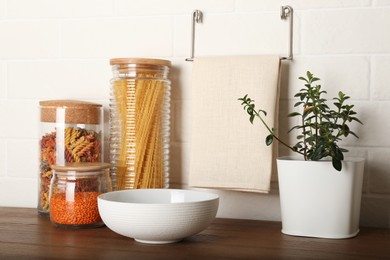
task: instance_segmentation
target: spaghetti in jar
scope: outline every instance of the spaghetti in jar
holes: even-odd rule
[[[102,105],[90,102],[71,100],[49,100],[40,102],[40,135],[39,154],[40,158],[38,185],[38,213],[48,215],[49,211],[49,196],[50,182],[53,175],[52,165],[64,165],[67,163],[90,163],[103,162],[103,109]]]
[[[136,58],[117,58],[109,60],[114,74],[111,82],[110,105],[110,162],[112,166],[111,171],[114,186],[116,190],[149,188],[167,188],[169,184],[169,148],[170,126],[170,83],[168,75],[171,62],[167,60]]]

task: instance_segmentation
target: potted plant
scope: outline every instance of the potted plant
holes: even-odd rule
[[[282,232],[289,235],[328,238],[344,238],[356,236],[359,231],[360,205],[363,179],[364,159],[358,158],[345,159],[344,154],[347,150],[339,146],[339,141],[351,135],[359,138],[350,128],[350,122],[362,123],[356,116],[353,105],[345,104],[350,97],[340,91],[337,97],[333,98],[333,109],[328,105],[327,100],[322,96],[327,93],[316,82],[321,80],[308,71],[305,77],[298,78],[304,82],[304,86],[294,97],[299,99],[294,106],[303,108],[298,112],[291,112],[288,117],[300,117],[300,124],[292,127],[289,132],[298,131],[297,142],[293,147],[279,138],[276,133],[276,129],[269,127],[265,121],[266,111],[260,109],[256,109],[254,101],[247,95],[239,99],[247,113],[252,124],[257,117],[270,133],[265,140],[266,145],[271,145],[274,139],[302,157],[282,157],[277,159],[278,174],[282,219]]]

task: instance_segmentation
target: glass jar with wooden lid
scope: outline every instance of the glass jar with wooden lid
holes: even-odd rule
[[[169,148],[170,126],[170,83],[168,75],[171,64],[169,60],[138,58],[116,58],[110,60],[113,73],[113,77],[111,81],[110,110],[110,152],[111,174],[114,179],[115,189],[119,190],[128,189],[153,188],[167,188],[169,184]]]
[[[104,225],[98,210],[98,196],[103,193],[112,191],[111,180],[109,174],[109,169],[110,165],[107,163],[84,163],[67,163],[64,165],[52,165],[53,175],[50,187],[50,219],[53,224],[60,227],[69,228],[88,228],[99,227]]]
[[[52,174],[52,170],[51,165],[65,165],[65,163],[82,162],[90,163],[103,162],[103,153],[104,149],[103,144],[103,109],[102,105],[95,103],[83,101],[69,100],[48,100],[40,102],[40,158],[38,186],[38,212],[42,214],[49,214],[49,191]]]

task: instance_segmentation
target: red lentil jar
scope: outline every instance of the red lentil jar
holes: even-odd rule
[[[52,165],[53,175],[50,187],[50,219],[53,224],[60,227],[71,228],[90,228],[102,226],[104,225],[98,211],[97,197],[101,194],[113,190],[109,173],[110,164],[106,163],[71,163],[64,165]]]

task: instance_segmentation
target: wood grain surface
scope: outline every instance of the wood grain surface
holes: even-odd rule
[[[0,208],[0,259],[141,259],[390,259],[390,229],[362,228],[358,236],[354,238],[338,240],[322,239],[288,236],[281,233],[281,223],[275,222],[229,219],[217,219],[203,232],[177,243],[164,245],[150,245],[138,243],[132,239],[118,235],[107,228],[69,230],[58,228],[52,225],[48,217],[38,215],[36,209],[16,208]]]

